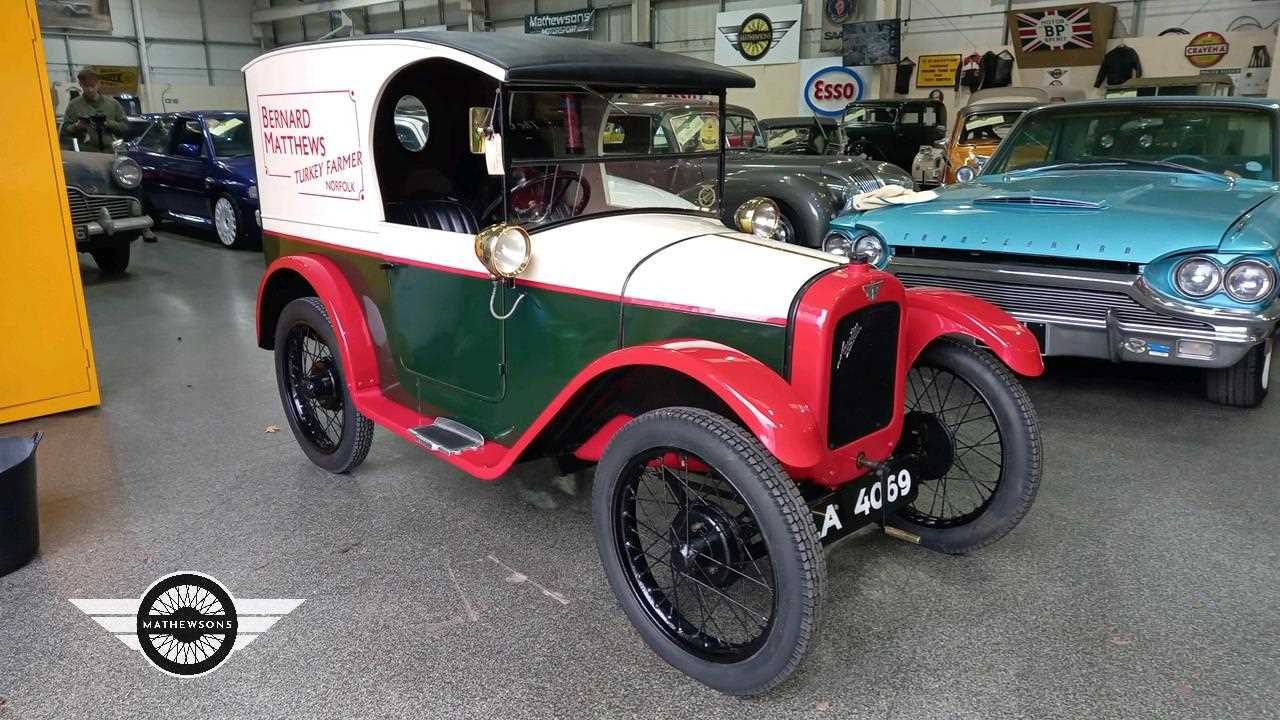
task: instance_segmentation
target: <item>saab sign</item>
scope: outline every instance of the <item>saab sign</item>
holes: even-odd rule
[[[818,115],[827,116],[840,116],[848,103],[861,99],[864,95],[865,85],[861,76],[853,69],[839,65],[832,65],[819,69],[810,75],[803,88],[803,99],[809,110]]]

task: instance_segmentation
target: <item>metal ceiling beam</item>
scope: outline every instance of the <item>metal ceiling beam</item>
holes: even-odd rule
[[[316,0],[299,4],[259,9],[252,12],[250,17],[252,23],[257,24],[302,17],[307,15],[368,7],[368,6],[385,4],[388,0]]]

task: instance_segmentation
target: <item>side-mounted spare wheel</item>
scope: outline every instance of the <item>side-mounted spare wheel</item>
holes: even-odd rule
[[[825,565],[810,513],[792,480],[753,435],[738,424],[707,410],[673,407],[648,412],[632,420],[613,436],[597,468],[592,503],[596,537],[605,573],[623,609],[645,642],[668,663],[708,686],[735,696],[762,693],[788,677],[804,656],[814,636],[825,584]]]
[[[345,380],[345,370],[332,326],[323,303],[315,297],[304,297],[288,302],[276,322],[274,351],[278,388],[286,416],[300,447],[313,463],[333,473],[347,473],[364,461],[371,447],[373,424],[354,407]]]
[[[908,374],[903,436],[895,452],[898,457],[916,457],[914,475],[919,488],[916,500],[896,514],[890,524],[920,537],[921,545],[943,552],[957,554],[967,553],[1002,538],[1020,522],[1033,503],[1040,482],[1042,457],[1038,421],[1032,402],[1017,378],[993,355],[971,344],[943,337],[926,348]]]

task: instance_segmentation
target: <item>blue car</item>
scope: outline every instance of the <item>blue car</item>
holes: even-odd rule
[[[933,201],[869,210],[836,218],[823,248],[889,267],[907,286],[933,286],[965,290],[1002,306],[1036,334],[1044,354],[1204,367],[1206,393],[1211,401],[1242,408],[1260,404],[1267,392],[1280,305],[1276,294],[1280,241],[1280,155],[1280,104],[1273,100],[1221,97],[1150,97],[1100,100],[1047,106],[1025,113],[975,180],[943,189]]]
[[[145,206],[157,223],[168,221],[212,229],[223,246],[235,248],[258,246],[261,241],[259,206],[250,123],[247,113],[203,111],[151,115],[151,126],[129,146],[126,153],[142,167]]]

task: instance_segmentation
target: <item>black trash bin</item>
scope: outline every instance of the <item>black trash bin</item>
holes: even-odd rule
[[[29,437],[0,437],[0,577],[26,564],[35,555],[38,545],[38,517],[36,487],[36,467],[35,452],[43,433],[36,433]]]

